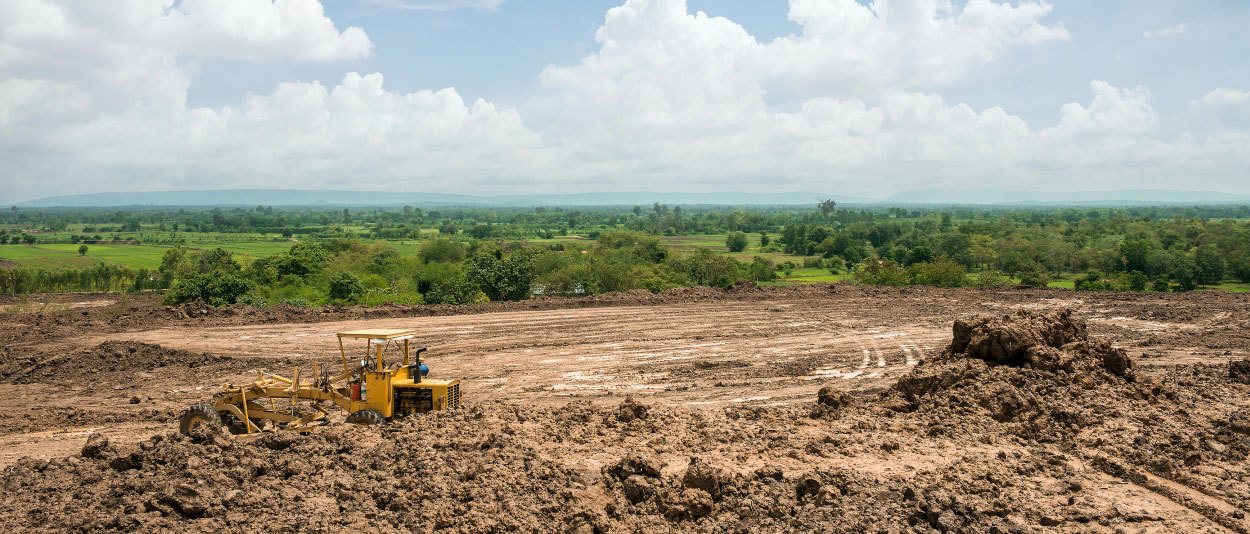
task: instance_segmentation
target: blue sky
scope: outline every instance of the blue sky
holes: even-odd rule
[[[1243,56],[1250,48],[1250,3],[1235,1],[1070,1],[1038,2],[911,0],[640,0],[553,2],[501,0],[179,0],[126,0],[108,8],[58,0],[14,0],[0,11],[0,155],[11,163],[0,174],[13,201],[64,192],[249,187],[295,187],[491,193],[619,191],[796,190],[876,196],[920,188],[1064,189],[1181,188],[1250,193],[1250,71]]]

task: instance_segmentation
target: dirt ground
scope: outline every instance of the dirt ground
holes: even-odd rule
[[[786,288],[683,288],[656,295],[642,292],[471,306],[304,309],[157,305],[155,296],[37,295],[0,318],[0,480],[10,498],[0,505],[0,522],[18,529],[341,530],[345,528],[561,531],[968,531],[1245,532],[1249,530],[1250,376],[1232,363],[1250,357],[1250,298],[1224,293],[1175,294],[863,287],[838,285]],[[283,373],[339,361],[335,331],[391,327],[416,329],[433,377],[461,379],[465,409],[376,428],[334,425],[312,436],[269,435],[191,440],[175,434],[178,414],[228,382],[242,383],[261,369]],[[962,322],[974,343],[952,348],[953,323],[977,315],[999,315],[1034,312],[988,323]]]

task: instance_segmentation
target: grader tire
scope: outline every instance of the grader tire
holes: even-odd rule
[[[220,432],[223,422],[220,416],[214,409],[212,405],[202,403],[193,405],[184,412],[180,417],[180,431],[182,434],[190,437],[195,429],[202,427],[207,430],[213,432]]]
[[[355,412],[347,416],[346,422],[352,424],[375,425],[380,425],[386,423],[386,419],[381,413],[374,410],[370,410],[366,409]]]

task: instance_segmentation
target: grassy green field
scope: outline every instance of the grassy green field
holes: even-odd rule
[[[779,279],[771,285],[794,285],[818,283],[833,283],[852,278],[849,273],[832,274],[828,269],[822,268],[800,268],[792,271],[788,276],[780,272],[778,273]]]
[[[668,248],[680,250],[688,250],[698,248],[706,248],[723,252],[728,250],[726,244],[726,235],[688,235],[686,236],[663,236],[659,237],[661,244]],[[755,245],[758,249],[758,237],[757,235]]]
[[[75,252],[70,253],[19,244],[20,245],[0,245],[0,260],[13,263],[18,266],[49,269],[76,268],[90,267],[96,263],[95,259],[81,257]]]
[[[126,267],[136,269],[140,268],[153,269],[159,267],[166,247],[139,245],[88,245],[88,254],[81,259],[96,260],[118,264]],[[79,245],[71,244],[40,244],[37,248],[55,251],[77,257]]]
[[[1202,290],[1222,291],[1239,292],[1250,292],[1250,283],[1232,282],[1225,282],[1218,285],[1202,288]]]

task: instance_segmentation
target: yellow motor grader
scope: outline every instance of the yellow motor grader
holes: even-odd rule
[[[193,405],[180,416],[180,431],[188,436],[197,428],[219,432],[223,425],[236,435],[260,432],[271,422],[279,429],[308,432],[314,427],[330,423],[327,405],[332,404],[347,412],[346,422],[358,424],[382,424],[393,418],[419,414],[460,406],[459,380],[428,379],[428,367],[421,364],[420,355],[426,348],[409,350],[416,331],[396,329],[369,329],[337,333],[343,369],[332,369],[314,362],[310,380],[301,379],[301,367],[296,367],[289,378],[258,370],[258,379],[250,384],[239,386],[227,384],[214,397],[212,402]],[[349,359],[343,339],[365,340],[365,351],[362,359]],[[388,365],[387,355],[402,354],[402,361],[396,357]]]

